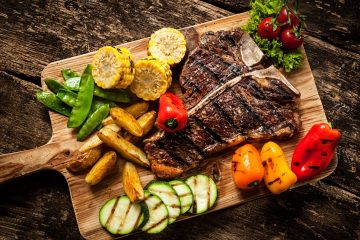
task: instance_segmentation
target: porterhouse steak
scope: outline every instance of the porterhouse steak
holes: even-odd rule
[[[179,176],[184,172],[197,167],[211,155],[224,149],[238,144],[245,141],[258,141],[270,139],[285,139],[290,138],[299,131],[301,123],[297,110],[300,94],[273,65],[265,69],[263,62],[263,53],[247,34],[240,30],[230,31],[208,32],[202,35],[199,41],[199,45],[191,52],[184,66],[179,79],[183,92],[183,99],[189,113],[188,123],[185,129],[175,134],[170,134],[160,130],[151,137],[145,140],[145,150],[151,163],[151,167],[156,176],[162,178],[171,178]]]

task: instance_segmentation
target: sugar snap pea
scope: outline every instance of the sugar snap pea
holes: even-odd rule
[[[45,79],[45,82],[47,86],[52,92],[56,94],[60,89],[66,89],[66,87],[62,84],[57,81],[58,80],[51,79],[47,78],[49,79]]]
[[[124,103],[128,103],[131,101],[130,97],[128,93],[125,89],[103,89],[95,85],[94,88],[94,92],[93,94],[98,97],[112,101]],[[80,81],[80,77],[73,77],[69,78],[65,81],[64,86],[71,90],[76,91],[80,90],[79,89]]]
[[[38,101],[45,105],[47,107],[57,112],[66,116],[70,116],[71,110],[71,108],[63,103],[62,101],[57,98],[55,94],[48,92],[46,92],[40,91],[36,93],[36,97]]]
[[[93,99],[92,105],[90,111],[90,113],[92,113],[98,109],[100,107],[105,104],[107,104],[111,107],[116,107],[117,105],[117,104],[111,101],[104,99],[102,99],[95,97]]]
[[[63,102],[71,107],[74,107],[76,103],[76,100],[78,96],[77,94],[71,91],[65,89],[61,89],[57,92],[56,96]]]
[[[84,122],[88,115],[90,111],[92,103],[94,87],[94,80],[92,76],[92,69],[91,65],[87,65],[87,66],[81,76],[80,86],[77,99],[75,105],[72,110],[69,118],[67,126],[70,128],[73,128],[78,127]]]
[[[80,129],[77,135],[77,140],[81,141],[83,140],[92,133],[95,128],[100,124],[101,124],[102,120],[108,115],[110,110],[110,106],[107,104],[105,104],[100,107],[93,113],[90,115]]]
[[[62,75],[64,79],[64,81],[65,81],[71,78],[75,77],[79,77],[80,75],[74,71],[73,71],[70,69],[64,69],[62,70],[61,71]]]
[[[131,101],[130,97],[128,93],[125,89],[106,89],[106,90],[99,87],[95,86],[94,91],[94,95],[111,101],[119,102],[124,103],[128,103]]]
[[[64,86],[73,91],[79,91],[80,79],[82,78],[78,77],[72,77],[65,81]]]

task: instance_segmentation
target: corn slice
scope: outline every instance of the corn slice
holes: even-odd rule
[[[149,55],[166,62],[171,66],[175,65],[181,61],[185,55],[186,51],[186,41],[184,35],[179,31],[173,28],[162,28],[151,35],[148,45],[148,55]]]

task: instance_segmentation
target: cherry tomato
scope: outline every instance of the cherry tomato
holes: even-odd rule
[[[287,50],[295,49],[301,46],[303,42],[303,37],[302,35],[296,36],[295,32],[293,27],[288,27],[281,31],[280,39],[282,44],[283,49],[289,49]]]
[[[297,27],[299,24],[299,20],[291,11],[289,14],[287,10],[284,5],[280,11],[277,20],[279,24],[285,27],[285,26],[292,26]],[[290,17],[290,25],[289,25],[288,18],[288,14]],[[283,24],[285,25],[282,25]]]
[[[278,37],[280,33],[280,27],[276,26],[274,32],[273,18],[269,17],[263,19],[259,25],[257,31],[260,37],[264,39],[268,39],[270,40],[274,39]]]

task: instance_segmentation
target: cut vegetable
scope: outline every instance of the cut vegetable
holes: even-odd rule
[[[167,63],[151,57],[147,57],[138,61],[135,65],[135,77],[129,89],[140,98],[147,100],[155,100],[165,93],[170,86],[172,77],[170,68]]]
[[[122,48],[117,49],[113,47],[109,46],[105,46],[98,50],[94,57],[93,63],[93,76],[96,84],[100,87],[105,89],[114,88],[125,88],[130,85],[134,78],[134,69],[133,65],[132,58],[129,51]]]
[[[191,190],[189,186],[184,181],[178,180],[173,180],[168,183],[174,188],[174,189],[180,200],[181,208],[181,214],[183,214],[187,212],[191,207],[193,202],[193,195]]]
[[[193,203],[189,211],[190,213],[199,214],[204,212],[211,208],[215,203],[217,199],[217,188],[215,182],[210,178],[204,175],[197,175],[195,176],[189,177],[186,181],[187,185],[188,184],[192,191],[194,199]]]
[[[152,181],[147,185],[146,189],[149,191],[153,194],[158,196],[166,206],[169,212],[169,224],[173,223],[180,214],[181,212],[181,205],[180,200],[175,190],[168,182],[158,181]]]
[[[100,210],[99,216],[100,224],[105,228],[112,234],[126,234],[130,233],[138,227],[144,220],[144,215],[142,212],[142,206],[138,203],[131,203],[127,196],[122,196],[117,198],[113,198],[109,200],[104,204]]]
[[[122,179],[124,191],[129,198],[131,202],[135,202],[139,200],[143,200],[144,198],[144,191],[140,181],[140,177],[139,176],[136,168],[134,164],[130,162],[127,161],[124,165],[122,172]]]
[[[167,227],[169,219],[169,214],[168,210],[166,206],[158,196],[152,194],[147,190],[144,191],[145,197],[145,199],[143,203],[147,205],[146,206],[148,210],[148,219],[146,223],[141,227],[142,230],[152,234],[161,232],[163,230]]]
[[[186,51],[186,41],[184,35],[179,31],[175,29],[171,28],[162,28],[151,35],[148,46],[148,54],[154,57],[166,62],[171,66],[178,63],[182,60],[185,55]]]

